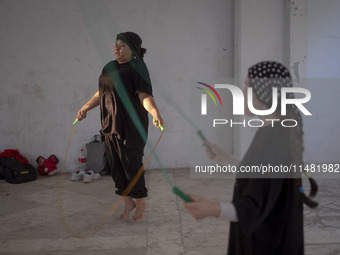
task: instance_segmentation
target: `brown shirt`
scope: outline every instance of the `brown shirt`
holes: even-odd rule
[[[148,70],[144,62],[134,59],[126,63],[120,64],[116,61],[109,62],[103,69],[102,73],[99,78],[99,90],[100,102],[101,122],[102,126],[101,133],[105,135],[116,135],[118,139],[122,140],[127,147],[143,149],[147,140],[148,124],[148,113],[139,100],[138,93],[143,92],[152,96],[152,88]]]

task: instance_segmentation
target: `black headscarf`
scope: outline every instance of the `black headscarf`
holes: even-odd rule
[[[141,47],[142,43],[142,40],[139,35],[133,32],[124,32],[122,33],[121,33],[116,36],[116,40],[120,40],[126,43],[133,52],[136,57],[143,59],[146,49]]]

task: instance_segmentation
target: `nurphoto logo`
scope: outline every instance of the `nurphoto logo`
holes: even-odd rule
[[[231,93],[233,100],[233,115],[245,115],[245,100],[243,92],[240,88],[235,85],[227,84],[215,84],[214,87],[202,82],[196,82],[202,85],[209,89],[198,87],[197,88],[205,92],[206,94],[201,94],[201,115],[207,115],[207,94],[210,96],[214,102],[215,106],[218,106],[213,95],[208,89],[212,91],[218,99],[222,107],[222,102],[220,96],[216,90],[217,89],[222,89]],[[311,95],[310,91],[304,88],[296,87],[282,87],[280,93],[281,98],[280,107],[282,116],[286,116],[287,112],[287,105],[295,105],[304,115],[308,116],[312,115],[303,104],[307,103],[311,99]],[[261,110],[255,108],[253,102],[253,87],[247,87],[247,106],[251,113],[255,115],[262,116],[270,115],[276,111],[278,106],[278,88],[273,86],[272,93],[272,104],[269,109]],[[264,125],[264,121],[260,119],[252,119],[247,121],[245,120],[236,122],[231,119],[213,119],[213,128],[217,125],[224,125],[229,123],[231,127],[237,125],[253,127],[260,127]],[[277,119],[264,119],[267,121],[271,122],[273,127],[275,122],[280,121],[282,126],[287,127],[294,127],[299,124],[293,119],[285,119],[281,120]],[[293,98],[286,96],[293,93],[300,93],[302,96],[298,98]]]

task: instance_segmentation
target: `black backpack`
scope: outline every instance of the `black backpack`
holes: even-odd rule
[[[0,163],[0,177],[4,178],[8,183],[16,183],[14,184],[22,183],[35,180],[37,177],[37,171],[32,165],[23,163],[17,159],[13,157],[8,157],[10,158],[1,158]]]

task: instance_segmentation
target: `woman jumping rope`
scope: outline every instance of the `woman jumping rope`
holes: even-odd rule
[[[143,153],[146,142],[146,137],[143,138],[133,120],[127,105],[127,101],[131,102],[131,106],[136,114],[135,118],[140,120],[143,132],[147,136],[148,126],[148,112],[152,115],[154,120],[153,124],[159,128],[163,125],[163,120],[152,95],[152,88],[148,70],[146,65],[143,60],[146,49],[141,47],[142,41],[140,37],[135,33],[131,32],[125,32],[117,35],[114,50],[116,60],[110,62],[104,67],[99,79],[99,86],[98,90],[94,95],[79,111],[76,118],[80,120],[84,119],[88,111],[100,105],[101,126],[102,125],[101,133],[105,143],[106,155],[114,182],[115,182],[116,194],[122,196],[125,204],[124,212],[120,215],[120,220],[126,220],[132,210],[136,209],[131,221],[136,221],[141,220],[144,216],[146,205],[144,198],[147,197],[147,190],[145,186],[144,172],[132,189],[129,195],[122,195],[124,191],[136,175],[142,164]]]

